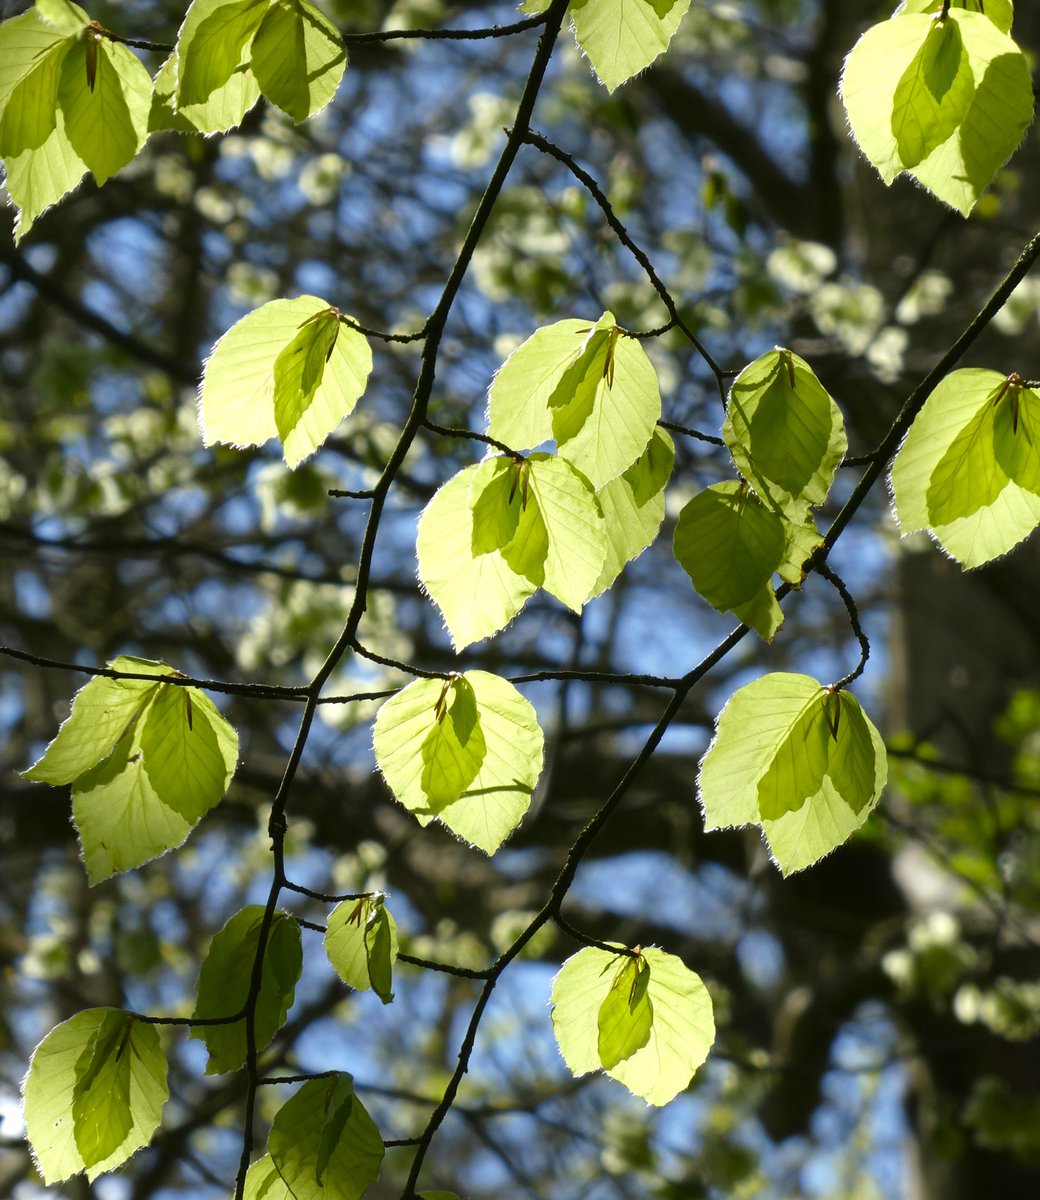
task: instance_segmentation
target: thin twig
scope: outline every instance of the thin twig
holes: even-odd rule
[[[851,628],[860,646],[860,660],[853,670],[831,685],[831,691],[836,692],[841,691],[862,675],[870,655],[870,643],[862,627],[856,603],[843,580],[825,561],[814,564],[815,571],[832,585],[841,598],[846,610]]]
[[[589,173],[579,166],[572,156],[539,133],[530,131],[523,137],[526,143],[560,162],[581,182],[600,208],[607,223],[618,239],[629,251],[643,269],[666,309],[672,322],[687,338],[715,376],[724,404],[726,397],[725,380],[734,376],[737,372],[724,369],[719,365],[680,315],[676,302],[658,275],[648,256],[636,243],[614,211],[612,206],[599,184]]]

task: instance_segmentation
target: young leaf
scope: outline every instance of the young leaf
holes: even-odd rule
[[[392,1000],[392,967],[398,953],[396,925],[381,896],[345,901],[337,905],[329,915],[324,943],[326,953],[333,968],[348,986],[360,991],[371,987],[385,1004]]]
[[[666,50],[689,6],[689,0],[578,0],[570,6],[577,43],[587,56],[598,78],[610,92],[647,67]]]
[[[970,569],[1007,553],[1040,523],[1040,397],[1016,379],[992,371],[969,368],[952,372],[930,394],[908,433],[892,466],[891,483],[897,518],[903,535],[925,528],[949,554]]]
[[[881,737],[848,692],[833,693],[805,675],[777,673],[765,676],[735,692],[718,718],[716,736],[701,763],[698,788],[707,830],[758,823],[763,829],[771,854],[785,876],[810,865],[844,842],[866,819],[879,798],[887,777],[887,760]]]
[[[965,215],[1019,143],[1032,117],[1033,99],[1027,59],[1011,38],[983,13],[952,7],[945,18],[914,12],[902,13],[867,30],[846,60],[840,90],[852,131],[861,149],[889,184],[904,169],[936,196]]]
[[[533,503],[544,524],[546,543],[544,560],[529,557],[526,546],[513,558],[510,553],[518,550],[523,528],[504,553],[514,567],[532,579],[542,575],[541,585],[574,612],[579,613],[593,593],[606,558],[607,542],[603,516],[588,480],[566,461],[556,456],[538,453],[529,458],[529,505]]]
[[[148,133],[148,119],[152,96],[151,80],[143,65],[128,48],[91,31],[84,37],[78,38],[63,59],[56,99],[64,117],[64,131],[73,152],[86,164],[100,186],[133,159],[144,143]]]
[[[70,715],[38,761],[22,774],[24,778],[57,786],[71,783],[110,755],[132,721],[136,719],[160,685],[146,680],[118,679],[95,676],[74,697]],[[122,655],[106,664],[113,671],[167,675],[172,670],[167,665]]]
[[[754,361],[740,373],[731,388],[722,435],[740,472],[767,507],[781,510],[788,521],[803,523],[810,508],[824,502],[848,445],[840,412],[807,363],[793,352],[778,347]]]
[[[64,59],[76,43],[75,33],[47,22],[35,8],[0,24],[0,157],[4,160],[6,188],[18,212],[15,233],[16,241],[26,234],[38,216],[79,183],[88,168],[73,149],[65,133],[64,118],[56,100]]]
[[[651,946],[640,951],[644,975],[636,971],[638,988],[646,987],[636,1006],[641,1015],[630,1019],[629,1030],[640,1027],[649,1008],[652,1019],[649,1034],[643,1044],[609,1068],[601,1059],[601,1021],[606,1001],[619,978],[619,956],[595,947],[587,947],[566,961],[552,983],[553,1027],[562,1056],[576,1077],[603,1066],[607,1073],[651,1105],[663,1106],[687,1087],[695,1071],[704,1062],[714,1040],[715,1031],[711,999],[699,976],[688,970],[679,959]]]
[[[237,760],[237,735],[205,695],[196,689],[140,680],[122,680],[96,677],[78,693],[70,716],[40,760],[24,776],[54,785],[73,784],[73,814],[91,883],[137,866],[181,844],[203,815],[221,799],[233,775]],[[161,676],[173,673],[166,664],[124,656],[108,664],[112,669]]]
[[[513,619],[538,585],[514,571],[500,551],[474,550],[475,520],[470,504],[471,486],[485,465],[476,464],[461,471],[438,490],[419,518],[416,543],[419,577],[424,588],[439,608],[457,651],[498,631]]]
[[[46,1184],[53,1184],[85,1170],[90,1180],[119,1166],[150,1141],[160,1122],[162,1109],[168,1096],[165,1061],[155,1026],[136,1020],[132,1014],[109,1008],[87,1009],[53,1029],[35,1050],[24,1085],[25,1122],[36,1163]]]
[[[490,854],[510,835],[525,813],[542,767],[543,738],[533,707],[510,683],[487,672],[469,671],[462,677],[472,690],[485,751],[475,777],[461,786],[455,799],[434,803],[426,789],[422,749],[438,719],[438,708],[444,688],[443,681],[419,679],[382,705],[375,723],[374,744],[377,763],[395,797],[425,825],[435,817],[456,834]]]
[[[989,19],[1004,33],[1009,33],[1013,22],[1013,0],[952,0],[951,7],[984,14]],[[910,13],[937,13],[941,10],[944,0],[903,0],[895,16]]]
[[[651,969],[640,953],[634,959],[625,956],[603,1001],[597,1017],[599,1058],[603,1067],[609,1070],[630,1057],[648,1042],[653,1026],[653,1006],[648,993]]]
[[[260,96],[259,86],[249,67],[252,42],[270,6],[269,0],[194,0],[187,12],[179,32],[176,48],[176,86],[175,109],[200,132],[222,132],[238,124]]]
[[[41,20],[38,12],[31,10],[0,25],[0,157],[8,159],[38,148],[54,130],[57,118],[57,92],[62,62],[74,43],[64,32]]]
[[[933,20],[922,44],[897,84],[893,98],[892,127],[900,160],[905,167],[915,167],[934,149],[950,138],[966,118],[974,97],[974,79],[957,22],[948,20]]]
[[[332,100],[341,81],[346,67],[346,57],[341,37],[335,28],[320,11],[306,0],[275,0],[264,16],[252,44],[250,66],[263,94],[298,123],[322,110]]]
[[[82,8],[69,0],[36,0],[35,8],[39,16],[49,24],[66,33],[76,33],[90,23],[90,19]]]
[[[515,449],[529,449],[555,438],[561,458],[569,462],[598,489],[622,473],[643,454],[662,412],[656,373],[641,344],[618,329],[613,314],[606,312],[596,324],[570,319],[540,329],[510,355],[496,376],[489,392],[489,434]]]
[[[132,1054],[126,1047],[135,1021],[130,1014],[108,1009],[105,1019],[77,1063],[77,1077],[73,1092],[72,1113],[76,1146],[85,1164],[89,1168],[111,1156],[125,1140],[133,1125],[130,1101],[130,1073]]]
[[[260,905],[248,906],[232,917],[214,937],[200,969],[194,1018],[232,1017],[242,1010],[248,997],[264,910]],[[279,912],[273,917],[265,950],[261,986],[256,1006],[255,1027],[257,1050],[265,1048],[282,1024],[293,1001],[302,966],[300,931],[297,922],[287,914]],[[219,1074],[242,1067],[246,1056],[246,1034],[244,1017],[228,1024],[194,1027],[191,1036],[203,1040],[209,1052],[206,1074]]]
[[[293,468],[315,451],[354,407],[364,391],[373,363],[366,337],[340,319],[340,314],[318,297],[303,296],[293,300],[274,300],[249,313],[218,340],[205,364],[199,402],[199,417],[205,446],[219,442],[241,447],[259,445],[276,436],[282,441],[285,461]]]
[[[665,514],[664,488],[670,476],[674,459],[674,447],[668,433],[657,428],[643,455],[618,478],[609,482],[597,492],[597,501],[603,514],[607,545],[606,558],[592,595],[599,595],[613,584],[627,563],[639,556],[656,538]]]
[[[308,1081],[275,1115],[268,1141],[270,1159],[294,1200],[359,1200],[379,1176],[384,1150],[382,1138],[359,1098],[354,1093],[350,1075],[338,1074]]]
[[[476,556],[504,549],[516,535],[526,503],[529,480],[528,463],[498,456],[479,463],[470,487],[470,504],[472,511],[472,554]]]
[[[293,1200],[293,1194],[281,1178],[269,1154],[266,1154],[251,1164],[246,1175],[244,1193],[244,1200]]]
[[[675,530],[673,548],[677,560],[690,577],[698,593],[720,611],[732,611],[769,641],[783,619],[774,601],[771,605],[763,593],[771,588],[770,580],[784,560],[787,538],[783,518],[766,508],[743,483],[729,481],[711,486],[693,498],[681,511]]]
[[[783,581],[799,589],[804,580],[804,565],[824,540],[810,515],[802,525],[785,524],[786,541],[783,561],[777,569],[777,573]]]
[[[486,754],[486,745],[480,725],[476,699],[472,685],[462,676],[454,676],[450,681],[446,681],[434,709],[435,719],[419,750],[423,768],[420,785],[433,811],[437,811],[458,798],[476,776]]]

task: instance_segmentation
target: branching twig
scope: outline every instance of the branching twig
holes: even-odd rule
[[[629,251],[643,269],[669,314],[671,323],[685,335],[714,375],[724,404],[726,396],[725,380],[737,373],[721,367],[681,317],[675,301],[661,280],[648,256],[635,242],[616,214],[602,189],[594,178],[576,163],[573,157],[540,134],[530,131],[523,138],[526,143],[559,161],[583,184],[600,208],[607,223],[618,239]]]

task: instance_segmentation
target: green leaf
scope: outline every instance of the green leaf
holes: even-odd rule
[[[1003,33],[1009,33],[1013,22],[1013,0],[952,0],[951,7],[983,14],[997,26]],[[904,0],[895,15],[901,15],[909,13],[938,13],[942,8],[943,0]]]
[[[541,586],[577,614],[592,595],[606,558],[607,542],[603,516],[588,480],[561,457],[538,453],[529,458],[529,507],[533,504],[544,525],[546,540],[544,559],[540,561],[537,552],[531,554],[529,544],[519,545],[524,532],[522,523],[517,535],[504,552],[513,567],[532,580],[542,575]]]
[[[385,1004],[392,1000],[392,967],[398,953],[396,924],[380,895],[355,901],[345,901],[336,906],[329,915],[324,942],[326,954],[335,971],[348,986],[360,991],[371,987]]]
[[[542,767],[543,737],[532,705],[507,681],[483,671],[469,671],[463,676],[475,696],[479,725],[486,749],[478,771],[453,800],[436,806],[425,791],[422,749],[437,718],[437,708],[443,689],[443,680],[419,679],[382,705],[375,722],[374,745],[377,763],[395,797],[425,825],[435,817],[456,834],[490,854],[505,840],[525,814]]]
[[[248,906],[232,917],[214,937],[201,967],[197,988],[197,1000],[192,1016],[201,1019],[233,1016],[242,1010],[248,997],[264,910],[260,905]],[[273,917],[265,950],[261,985],[256,1006],[255,1029],[257,1051],[263,1050],[283,1023],[293,1000],[303,964],[299,925],[290,915],[278,912]],[[246,1056],[246,1035],[244,1018],[227,1024],[194,1027],[190,1036],[203,1040],[209,1052],[206,1074],[218,1074],[237,1069],[244,1064]]]
[[[774,633],[772,608],[762,600],[763,589],[768,589],[773,575],[783,562],[786,544],[784,519],[766,508],[743,483],[728,481],[707,488],[692,499],[681,512],[675,530],[673,546],[675,557],[690,577],[697,592],[719,611],[731,611],[750,624],[767,640]]]
[[[457,1194],[441,1190],[427,1191],[418,1194],[418,1200],[458,1200]]]
[[[993,371],[970,368],[952,372],[930,394],[908,433],[892,466],[891,483],[896,514],[903,535],[926,529],[950,555],[971,569],[1006,553],[1040,524],[1040,399],[1035,392]]]
[[[91,1180],[119,1166],[150,1141],[161,1120],[162,1109],[168,1096],[165,1061],[155,1027],[137,1020],[129,1013],[107,1008],[86,1009],[53,1029],[35,1049],[24,1085],[25,1122],[34,1157],[45,1184],[53,1184],[85,1170]]]
[[[245,1179],[244,1200],[293,1200],[293,1195],[280,1176],[269,1155],[265,1155],[250,1165]]]
[[[132,1053],[127,1046],[134,1023],[132,1015],[109,1009],[105,1018],[77,1063],[77,1077],[73,1092],[72,1113],[76,1146],[88,1168],[110,1157],[125,1140],[133,1125],[130,1098],[130,1082]]]
[[[649,996],[650,969],[646,959],[640,954],[633,958],[625,956],[600,1007],[597,1019],[598,1037],[598,1053],[602,1066],[608,1070],[630,1057],[648,1043],[653,1025],[653,1006]]]
[[[90,681],[75,697],[70,716],[38,762],[23,775],[27,778],[56,785],[73,783],[73,813],[91,883],[139,865],[180,844],[205,813],[219,801],[231,780],[237,761],[237,735],[208,698],[197,689],[129,679],[98,677]],[[163,676],[174,673],[168,665],[125,655],[107,664],[112,670]]]
[[[85,11],[79,6],[67,0],[37,0],[35,7],[36,11],[41,18],[49,24],[66,33],[77,32],[82,29],[90,23],[90,19]]]
[[[152,98],[151,80],[145,68],[129,49],[90,31],[86,38],[78,38],[63,59],[57,95],[58,104],[64,116],[64,132],[73,151],[88,167],[100,186],[133,159],[144,143],[148,133],[148,119]]]
[[[783,560],[777,570],[780,577],[795,588],[800,588],[805,576],[803,566],[813,553],[823,542],[823,537],[819,532],[811,515],[802,525],[790,524],[785,525],[786,542]]]
[[[515,450],[529,449],[555,438],[560,456],[580,471],[596,489],[620,475],[643,454],[661,415],[661,402],[656,373],[640,342],[623,334],[608,311],[595,324],[569,319],[540,329],[510,355],[496,376],[489,392],[489,434]]]
[[[57,92],[63,61],[75,44],[76,38],[44,20],[34,8],[0,25],[0,154],[6,170],[6,188],[18,212],[15,233],[16,242],[29,231],[36,218],[79,183],[87,169],[70,144],[64,130],[64,117],[57,105]]]
[[[933,20],[922,44],[895,89],[892,112],[892,131],[896,138],[898,156],[904,167],[915,167],[934,149],[947,140],[965,120],[974,96],[974,79],[957,22],[948,20],[938,21]]]
[[[138,716],[160,685],[146,680],[114,679],[96,675],[75,695],[70,715],[38,761],[28,770],[22,773],[24,778],[57,786],[71,783],[111,754],[133,720]],[[164,664],[123,656],[106,664],[109,669],[116,671],[167,675],[172,670]]]
[[[599,79],[610,92],[647,67],[666,50],[689,6],[689,0],[576,0],[570,5],[577,43],[587,56]]]
[[[664,1105],[686,1088],[694,1073],[704,1061],[714,1040],[715,1031],[711,999],[701,980],[677,958],[653,947],[640,950],[648,973],[645,996],[652,1012],[652,1027],[644,1045],[605,1071],[651,1105]],[[579,1076],[601,1067],[599,1017],[617,976],[618,956],[596,947],[587,947],[566,961],[552,983],[553,1026],[560,1050],[572,1074]]]
[[[847,58],[840,88],[850,125],[859,146],[889,184],[904,169],[940,199],[966,216],[995,174],[1018,145],[1033,115],[1033,95],[1027,60],[1015,43],[988,15],[953,7],[943,22],[923,13],[909,12],[869,28]],[[975,88],[965,109],[968,90],[964,59]],[[957,34],[935,33],[938,26],[956,26]]]
[[[754,361],[739,374],[730,392],[722,434],[738,469],[767,508],[779,509],[790,522],[803,523],[810,507],[824,503],[847,447],[843,420],[836,404],[819,382],[809,365],[795,353],[778,347]]]
[[[339,312],[317,297],[303,296],[294,300],[273,300],[248,314],[219,339],[206,362],[200,394],[200,419],[204,444],[225,443],[240,447],[259,445],[276,436],[282,440],[285,462],[293,468],[315,451],[355,406],[364,391],[373,363],[366,337],[340,319]]]
[[[470,505],[471,487],[485,464],[476,464],[461,471],[438,490],[420,515],[417,531],[418,574],[424,588],[439,608],[457,651],[502,629],[516,616],[537,586],[512,568],[500,551],[474,551],[474,515]]]
[[[707,830],[751,824],[762,826],[771,854],[785,876],[810,865],[844,842],[866,819],[879,798],[887,777],[887,760],[881,737],[848,692],[833,692],[803,674],[771,673],[736,691],[718,718],[716,736],[701,763],[698,788]]]
[[[434,709],[435,717],[433,724],[422,744],[420,754],[423,767],[420,784],[432,810],[437,811],[458,798],[475,778],[486,755],[486,745],[480,725],[475,694],[469,681],[462,676],[454,676],[450,681],[446,681]]]
[[[354,1093],[349,1075],[338,1074],[308,1081],[275,1115],[268,1141],[269,1157],[294,1200],[359,1200],[379,1176],[384,1150],[382,1138],[360,1100]]]
[[[517,532],[526,502],[529,472],[527,465],[511,458],[495,457],[479,463],[470,487],[470,504],[472,511],[472,555],[477,556],[504,549],[513,539]]]
[[[238,124],[260,96],[260,88],[250,69],[252,42],[270,5],[270,0],[193,0],[179,32],[175,51],[177,88],[175,102],[176,110],[197,129],[206,132],[222,132]]]
[[[264,95],[297,123],[321,111],[333,99],[346,67],[346,56],[340,34],[321,12],[306,0],[276,0],[265,15],[253,42],[250,63],[252,71]]]
[[[35,11],[31,10],[0,25],[0,157],[7,159],[40,147],[56,127],[57,92],[62,63],[74,40],[41,19]]]
[[[597,596],[612,585],[627,563],[639,556],[656,538],[664,518],[665,509],[664,488],[670,476],[674,459],[674,448],[670,437],[661,429],[657,429],[642,456],[617,479],[612,480],[597,492],[597,500],[603,515],[607,544],[606,560],[592,592]]]
[[[193,825],[220,801],[229,785],[237,764],[238,736],[205,694],[194,688],[160,685],[143,718],[140,744],[145,774],[160,801]]]

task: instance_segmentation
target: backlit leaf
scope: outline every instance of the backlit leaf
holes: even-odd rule
[[[323,14],[306,0],[275,0],[265,15],[252,43],[250,67],[264,95],[297,123],[321,111],[335,95],[346,66],[346,56],[339,33]]]
[[[595,494],[603,516],[607,545],[606,559],[593,591],[596,596],[612,585],[627,563],[634,559],[655,540],[664,518],[664,487],[671,473],[674,456],[672,441],[664,430],[657,429],[642,456],[618,478],[607,483]]]
[[[250,1165],[245,1179],[244,1200],[293,1200],[293,1195],[282,1179],[269,1155],[265,1155]]]
[[[99,186],[133,159],[146,139],[152,96],[151,80],[145,68],[127,47],[97,35],[77,40],[63,59],[57,98],[64,117],[64,131],[72,150],[88,166]],[[95,55],[92,70],[88,70],[88,53]]]
[[[364,390],[372,367],[371,351],[365,336],[343,322],[325,301],[310,295],[291,300],[273,300],[243,317],[218,341],[206,362],[200,394],[199,415],[205,445],[221,442],[241,447],[259,445],[276,436],[282,440],[285,462],[293,468],[315,451],[353,409]]]
[[[567,460],[597,488],[620,475],[643,454],[662,412],[656,373],[639,341],[623,334],[608,311],[595,324],[569,319],[540,329],[510,355],[494,379],[489,394],[489,434],[514,449],[530,449],[552,438],[557,442],[560,458]]]
[[[434,721],[421,746],[422,773],[420,785],[434,813],[458,798],[474,779],[486,754],[486,746],[479,719],[476,697],[472,686],[464,676],[455,676],[444,684],[434,711]]]
[[[840,89],[852,131],[862,150],[888,184],[904,169],[943,201],[967,216],[987,185],[1019,143],[1033,115],[1033,97],[1027,59],[1011,38],[987,14],[953,6],[944,20],[921,12],[905,12],[868,29],[847,58]]]
[[[707,830],[758,823],[762,828],[772,856],[785,875],[811,865],[843,843],[864,822],[880,796],[888,774],[884,744],[854,698],[845,691],[833,693],[808,676],[774,672],[736,691],[720,715],[714,740],[702,761],[697,785]]]
[[[990,20],[1004,33],[1009,33],[1013,22],[1013,0],[952,0],[951,7],[984,14]],[[928,13],[935,14],[941,10],[944,0],[904,0],[897,11],[899,15],[909,13]]]
[[[269,7],[269,0],[193,0],[179,32],[176,49],[176,110],[196,128],[205,132],[221,132],[237,125],[260,96],[260,88],[250,68],[252,42]]]
[[[76,693],[70,714],[41,758],[23,774],[24,778],[53,785],[69,784],[110,755],[133,719],[137,717],[159,686],[157,682],[96,676]],[[106,664],[111,670],[159,675],[169,674],[171,669],[164,664],[123,656]]]
[[[132,1015],[109,1009],[105,1018],[77,1063],[77,1078],[73,1091],[72,1114],[76,1146],[87,1168],[107,1159],[122,1145],[133,1125],[130,1097],[131,1069],[133,1053],[127,1046],[134,1024]]]
[[[561,457],[537,453],[530,457],[529,506],[532,501],[544,524],[547,539],[542,586],[574,612],[579,612],[593,593],[606,558],[607,542],[602,513],[587,479]],[[515,546],[523,530],[522,526],[506,554]],[[522,560],[510,559],[515,568]]]
[[[742,371],[731,388],[722,435],[740,472],[768,508],[779,509],[790,522],[803,523],[810,507],[823,504],[848,445],[840,412],[807,363],[793,352],[777,348],[760,357]]]
[[[359,1200],[379,1176],[384,1150],[382,1138],[359,1098],[354,1095],[349,1075],[339,1073],[305,1083],[275,1115],[268,1141],[270,1159],[294,1200]]]
[[[31,10],[0,25],[0,157],[6,159],[39,147],[55,128],[58,84],[63,60],[73,44],[72,39],[39,18],[39,14]]]
[[[891,481],[895,510],[903,535],[925,528],[950,555],[967,567],[976,567],[1008,552],[1040,523],[1040,396],[994,371],[969,368],[952,372],[932,391],[910,429],[892,466]]]
[[[461,838],[492,854],[512,831],[526,812],[542,766],[543,737],[532,705],[507,681],[484,671],[468,671],[463,677],[472,689],[485,750],[478,772],[453,800],[435,804],[424,789],[425,767],[421,751],[437,718],[437,707],[443,691],[443,680],[419,679],[382,705],[375,723],[374,742],[377,763],[395,797],[424,824],[436,817]]]
[[[648,993],[651,969],[641,954],[633,958],[625,956],[615,974],[609,990],[601,1005],[597,1018],[599,1059],[603,1067],[608,1070],[630,1057],[648,1043],[653,1025],[653,1006]]]
[[[200,969],[194,1018],[230,1017],[242,1011],[248,998],[264,910],[260,905],[248,906],[232,917],[214,937]],[[273,917],[265,950],[261,985],[255,1011],[256,1049],[263,1050],[281,1026],[292,1003],[302,967],[302,955],[299,925],[288,914],[277,912]],[[209,1052],[206,1074],[219,1074],[242,1067],[246,1057],[246,1034],[244,1017],[226,1024],[193,1027],[191,1036],[203,1040]]]
[[[332,966],[343,981],[356,990],[366,990],[371,987],[385,1004],[392,999],[392,968],[398,953],[396,925],[381,896],[340,902],[329,915],[324,942],[326,953]]]
[[[666,50],[689,6],[689,0],[577,0],[570,5],[576,40],[588,58],[600,80],[610,92],[647,67]]]
[[[440,488],[423,511],[418,522],[417,539],[418,574],[424,588],[439,608],[457,651],[504,628],[519,612],[538,585],[514,570],[500,551],[474,551],[475,524],[471,501],[471,488],[485,464],[475,464],[460,472]]]
[[[698,593],[720,611],[731,611],[754,626],[767,640],[775,631],[772,610],[768,604],[762,607],[761,596],[784,559],[786,543],[785,525],[782,518],[765,507],[743,483],[728,481],[707,488],[692,499],[680,513],[674,536],[674,556],[690,577]]]
[[[652,1105],[665,1105],[687,1087],[695,1071],[704,1062],[714,1040],[715,1030],[711,999],[700,978],[675,957],[651,946],[640,950],[648,974],[645,997],[653,1018],[648,1038],[643,1045],[605,1071]],[[618,974],[619,956],[595,947],[586,947],[564,963],[552,984],[553,1024],[561,1055],[576,1077],[601,1067],[599,1017]]]
[[[80,1012],[51,1031],[36,1048],[23,1088],[27,1134],[44,1183],[53,1184],[85,1170],[90,1179],[116,1168],[149,1142],[160,1123],[162,1109],[168,1096],[165,1061],[155,1026],[134,1019],[132,1014],[109,1008],[94,1008]]]

